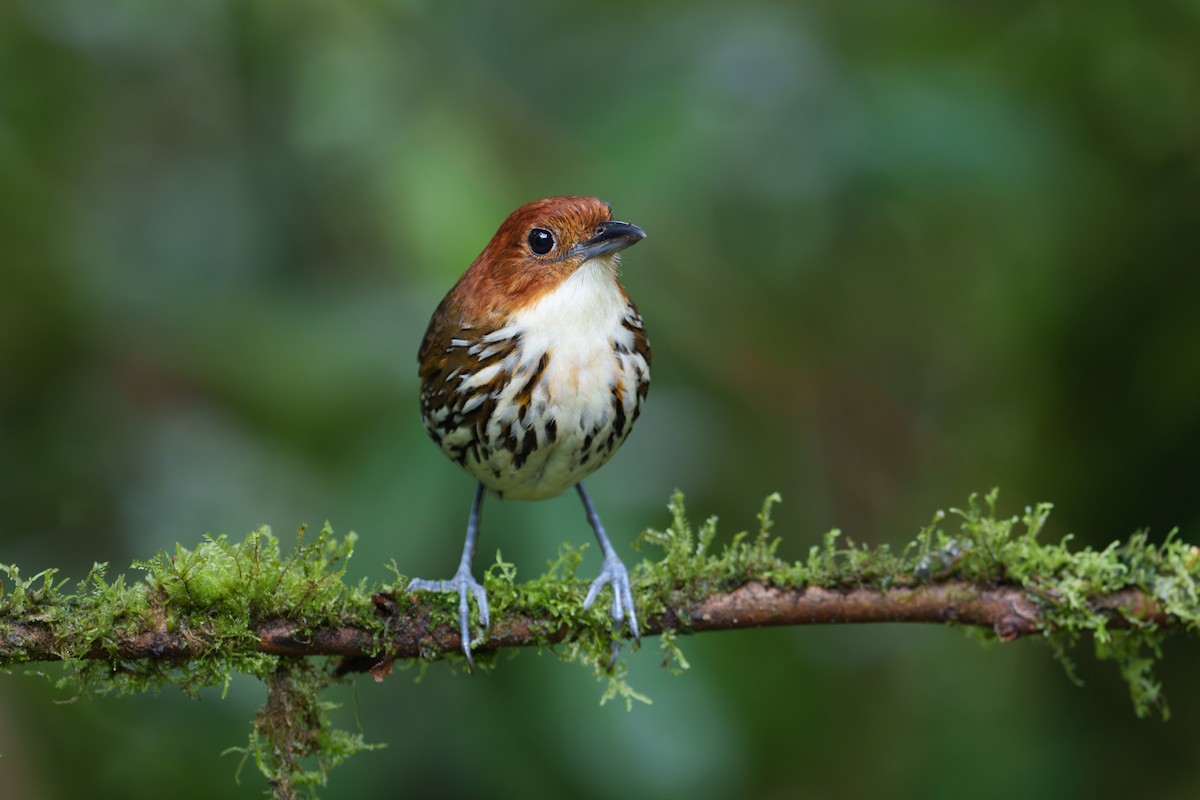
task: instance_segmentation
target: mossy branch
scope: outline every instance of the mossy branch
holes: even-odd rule
[[[314,539],[301,530],[294,550],[286,556],[267,527],[237,542],[221,536],[133,565],[145,578],[107,580],[101,563],[71,592],[51,569],[24,579],[14,565],[0,565],[0,663],[7,666],[60,659],[70,666],[67,680],[93,690],[135,691],[170,684],[192,693],[200,686],[226,683],[235,671],[257,676],[269,686],[268,700],[243,751],[255,761],[278,797],[292,797],[297,787],[324,783],[328,768],[366,746],[360,737],[330,728],[319,693],[352,671],[369,671],[380,680],[397,659],[459,657],[456,611],[448,599],[397,591],[408,582],[397,569],[394,585],[370,588],[344,581],[355,534],[337,539],[327,525]],[[1200,550],[1169,535],[1163,544],[1151,544],[1144,532],[1100,550],[1037,541],[1050,512],[1049,503],[1027,508],[1018,516],[999,516],[994,492],[947,513],[941,512],[900,550],[857,545],[832,530],[798,562],[780,560],[771,530],[771,496],[762,507],[757,534],[740,533],[718,548],[715,517],[693,529],[678,494],[672,499],[670,527],[645,532],[637,544],[662,549],[659,560],[645,560],[634,570],[635,600],[647,635],[660,633],[670,669],[686,669],[676,634],[758,626],[871,622],[933,622],[975,627],[1004,642],[1035,634],[1048,642],[1069,670],[1068,650],[1083,637],[1091,637],[1099,657],[1115,660],[1128,681],[1138,714],[1167,708],[1151,671],[1167,632],[1194,633],[1200,620]],[[545,575],[518,585],[513,566],[498,559],[485,573],[494,622],[486,640],[475,644],[481,666],[489,666],[488,653],[520,646],[550,647],[568,660],[589,664],[607,685],[603,698],[644,699],[624,681],[624,664],[610,662],[611,637],[603,608],[581,609],[585,583],[575,577],[584,551],[563,546]],[[325,665],[304,656],[339,656]]]
[[[9,618],[0,629],[0,656],[7,664],[82,659],[177,662],[204,657],[230,649],[278,657],[339,656],[355,661],[340,665],[340,673],[376,670],[396,659],[427,658],[461,652],[457,626],[433,621],[446,615],[441,601],[405,602],[403,611],[394,594],[381,592],[372,599],[388,631],[382,637],[378,626],[363,627],[353,624],[314,627],[281,618],[252,622],[247,637],[240,632],[232,644],[219,626],[207,625],[180,630],[125,630],[83,652],[71,653],[70,646],[47,624]],[[1040,607],[1023,588],[1013,585],[984,586],[958,580],[917,586],[842,588],[774,586],[752,579],[738,587],[692,599],[679,598],[673,607],[644,619],[645,634],[684,634],[772,626],[896,622],[945,623],[990,628],[1002,642],[1042,632],[1047,621]],[[525,613],[512,613],[494,622],[486,640],[476,643],[475,652],[484,653],[509,648],[554,644],[579,638],[583,631],[568,624]],[[1109,628],[1152,625],[1170,627],[1178,623],[1153,598],[1134,588],[1087,599],[1089,609],[1105,618]]]

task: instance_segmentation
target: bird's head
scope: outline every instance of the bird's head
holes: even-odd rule
[[[644,238],[646,233],[636,225],[613,220],[611,205],[596,198],[567,196],[541,199],[525,204],[510,214],[452,291],[452,301],[467,318],[499,318],[537,299],[585,266],[602,270],[616,282],[619,252]]]

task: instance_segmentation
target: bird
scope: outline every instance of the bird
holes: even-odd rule
[[[594,197],[562,196],[531,201],[513,211],[434,311],[419,350],[420,412],[426,431],[442,452],[476,480],[461,559],[455,575],[447,580],[411,579],[407,591],[457,593],[461,649],[472,668],[468,597],[475,597],[483,641],[490,627],[486,589],[472,575],[483,499],[488,492],[506,499],[541,500],[575,488],[604,559],[600,573],[590,585],[582,607],[589,609],[606,585],[612,591],[613,659],[619,649],[618,633],[626,620],[635,642],[640,637],[628,571],[613,546],[582,481],[606,463],[626,439],[640,413],[649,388],[651,352],[642,317],[618,280],[621,253],[647,236],[642,227],[613,219],[612,205]]]

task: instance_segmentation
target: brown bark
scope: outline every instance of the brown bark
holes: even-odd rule
[[[713,594],[689,605],[643,620],[643,630],[649,635],[672,629],[683,633],[783,625],[834,624],[884,622],[951,623],[992,628],[1001,640],[1009,641],[1041,631],[1042,617],[1037,600],[1016,586],[983,586],[959,582],[879,589],[776,588],[754,581],[728,592]],[[255,627],[258,652],[283,656],[347,656],[346,671],[365,670],[392,659],[459,651],[459,636],[454,626],[430,627],[427,613],[401,613],[392,597],[381,594],[375,596],[376,608],[388,626],[387,658],[381,657],[373,631],[353,626],[311,628],[283,619],[264,620]],[[116,636],[116,657],[126,660],[187,660],[222,644],[214,632],[203,627],[171,632],[164,629],[132,631]],[[16,662],[60,660],[63,648],[45,624],[16,620],[0,621],[0,658]],[[555,642],[567,638],[569,631],[533,616],[511,616],[494,622],[486,640],[475,649],[482,651],[530,645],[540,640]],[[1151,598],[1133,589],[1092,599],[1092,608],[1108,613],[1113,627],[1127,625],[1131,619],[1168,625],[1172,621]],[[83,657],[107,660],[113,655],[97,643]]]

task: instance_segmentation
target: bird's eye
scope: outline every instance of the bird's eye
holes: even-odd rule
[[[552,232],[543,228],[533,228],[530,232],[527,239],[530,248],[533,253],[537,255],[544,255],[550,252],[555,246],[555,241]]]

